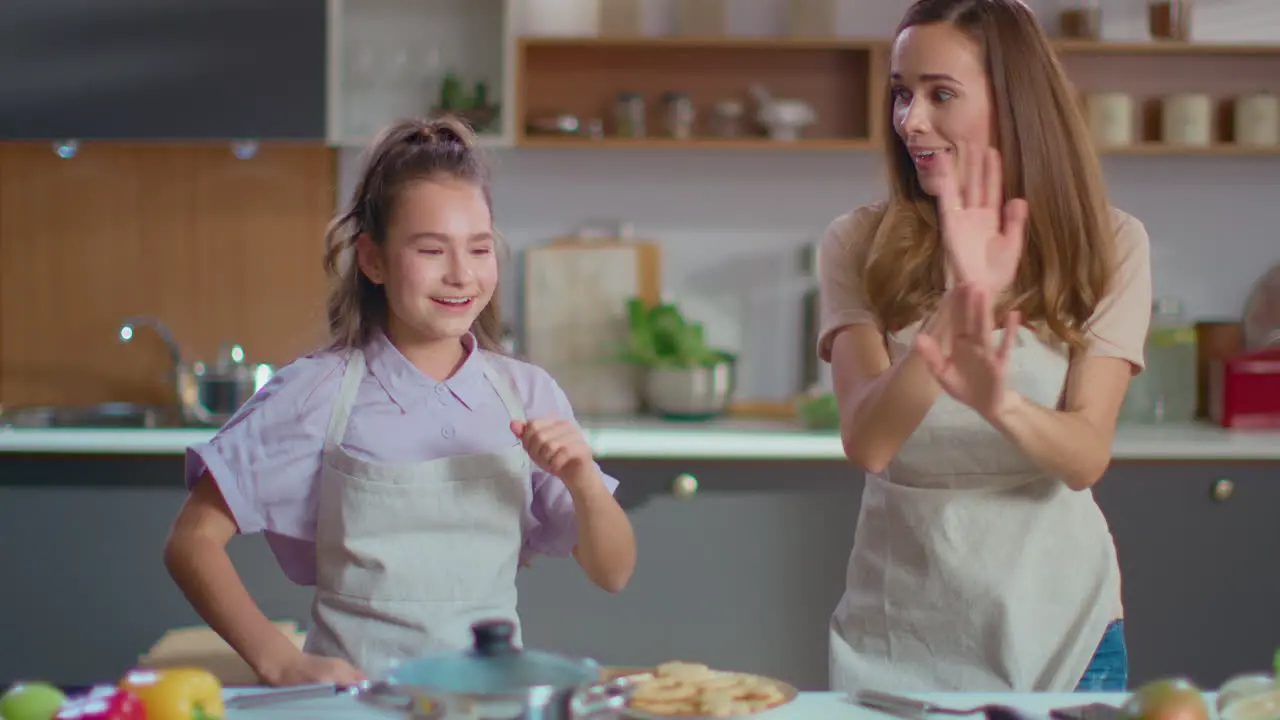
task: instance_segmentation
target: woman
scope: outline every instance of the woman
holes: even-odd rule
[[[830,626],[832,684],[835,689],[902,691],[1052,691],[1124,689],[1127,670],[1119,571],[1110,529],[1089,491],[1107,468],[1117,415],[1131,375],[1141,371],[1151,295],[1148,238],[1140,222],[1107,206],[1100,168],[1067,80],[1033,14],[1018,0],[920,0],[911,7],[895,37],[890,65],[889,200],[836,219],[820,246],[823,324],[818,353],[832,364],[845,452],[868,473],[844,594]]]

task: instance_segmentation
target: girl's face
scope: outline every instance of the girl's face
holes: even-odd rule
[[[891,86],[893,90],[893,127],[912,157],[921,190],[935,197],[941,189],[938,156],[943,153],[953,154],[953,167],[962,167],[961,146],[968,145],[980,152],[993,144],[995,135],[993,106],[989,84],[979,47],[962,32],[947,24],[931,24],[910,27],[896,37],[891,54]],[[959,179],[962,188],[967,180],[962,175]]]
[[[385,288],[390,310],[389,331],[399,340],[440,341],[460,338],[468,332],[479,313],[491,301],[499,276],[490,210],[480,187],[475,184],[451,180],[416,181],[401,190],[388,226],[386,242],[380,248],[363,235],[357,245],[360,267],[367,277]]]

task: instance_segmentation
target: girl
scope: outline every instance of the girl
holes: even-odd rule
[[[170,573],[201,617],[269,684],[350,683],[386,669],[391,662],[431,651],[469,646],[471,623],[496,616],[516,620],[516,568],[532,554],[572,555],[598,587],[618,593],[630,579],[637,551],[630,522],[612,496],[618,482],[599,470],[561,389],[546,372],[498,353],[497,246],[487,174],[468,129],[454,120],[400,122],[387,130],[372,148],[349,206],[334,220],[327,237],[326,267],[334,282],[327,306],[332,347],[286,366],[209,441],[189,448],[186,478],[191,491],[173,526],[164,554]],[[270,625],[235,573],[224,546],[234,534],[264,531],[283,570],[293,581],[316,588],[305,650],[301,652]]]
[[[846,455],[868,472],[844,594],[830,625],[832,683],[834,688],[897,691],[1016,691],[1123,690],[1126,676],[1119,569],[1108,526],[1089,489],[1108,467],[1116,419],[1130,376],[1141,370],[1151,296],[1148,237],[1138,220],[1108,207],[1100,170],[1067,80],[1035,18],[1020,0],[920,0],[910,8],[894,39],[890,64],[889,197],[887,203],[854,211],[834,221],[820,246],[823,329],[818,352],[832,365]]]

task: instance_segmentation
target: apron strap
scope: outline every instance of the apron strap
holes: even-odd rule
[[[511,419],[515,421],[523,421],[527,419],[523,405],[511,385],[506,378],[493,367],[491,363],[486,360],[483,364],[483,373],[499,396]]]
[[[330,418],[325,443],[325,451],[335,450],[344,438],[351,410],[366,369],[366,359],[362,349],[356,349],[349,352],[347,365]]]

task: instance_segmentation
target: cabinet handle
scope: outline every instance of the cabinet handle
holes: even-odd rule
[[[673,495],[679,498],[684,499],[690,498],[698,492],[698,481],[693,475],[686,473],[682,473],[675,478],[672,483],[671,491]]]
[[[1232,497],[1234,490],[1234,484],[1230,479],[1222,478],[1213,482],[1211,489],[1211,495],[1214,500],[1221,502],[1225,501]]]

